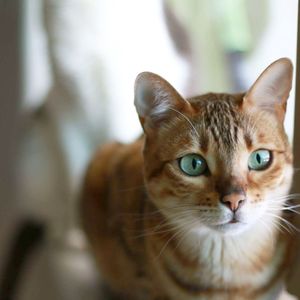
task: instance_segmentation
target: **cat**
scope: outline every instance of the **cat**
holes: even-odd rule
[[[105,283],[118,299],[188,299],[252,299],[294,299],[284,289],[284,281],[292,261],[294,246],[292,233],[284,229],[292,216],[286,213],[290,209],[287,200],[291,198],[288,194],[292,182],[293,164],[292,152],[283,125],[287,101],[292,83],[293,66],[289,59],[281,58],[267,67],[248,91],[242,94],[210,93],[185,100],[166,80],[155,74],[147,72],[142,73],[136,78],[134,103],[145,134],[131,144],[111,143],[103,146],[96,154],[89,165],[84,182],[80,208],[83,226]]]

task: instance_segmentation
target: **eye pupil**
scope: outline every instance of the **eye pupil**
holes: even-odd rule
[[[196,168],[198,164],[197,160],[194,158],[192,161],[192,165],[193,169],[197,169]]]
[[[256,159],[259,164],[261,164],[261,157],[257,152],[256,157]]]

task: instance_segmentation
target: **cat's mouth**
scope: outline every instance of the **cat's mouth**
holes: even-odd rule
[[[241,223],[241,221],[240,221],[235,218],[234,218],[229,221],[219,224],[216,225],[216,227],[225,227],[226,225],[235,224]]]
[[[229,223],[230,224],[238,223],[241,222],[236,219],[232,219]]]
[[[224,222],[214,225],[213,228],[218,231],[224,233],[237,233],[243,231],[246,227],[247,229],[247,223],[243,222],[239,217],[234,214],[233,214],[231,218],[228,221],[228,219]]]
[[[233,213],[232,216],[231,216],[228,218],[227,219],[224,223],[224,221],[215,225],[218,227],[221,226],[225,226],[229,224],[233,224],[242,223],[240,219],[236,214],[237,213]]]
[[[231,220],[227,223],[224,224],[231,224],[240,223],[240,220],[237,219],[235,214],[234,214]]]

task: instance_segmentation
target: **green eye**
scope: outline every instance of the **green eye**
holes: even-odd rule
[[[199,155],[195,154],[190,154],[183,156],[179,161],[179,166],[181,170],[185,173],[190,176],[198,176],[204,174],[207,169],[207,165],[205,159]]]
[[[271,152],[268,150],[260,149],[262,150],[257,150],[251,153],[251,154],[248,161],[248,165],[249,169],[254,170],[261,170],[266,169],[269,165],[271,161]]]

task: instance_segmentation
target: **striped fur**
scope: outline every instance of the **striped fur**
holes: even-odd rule
[[[284,280],[291,262],[293,250],[292,234],[279,228],[286,223],[279,223],[278,218],[290,218],[282,212],[292,178],[292,155],[282,123],[276,112],[248,107],[247,100],[252,95],[208,94],[182,101],[180,97],[168,83],[156,75],[150,75],[155,79],[154,96],[160,111],[144,102],[139,114],[145,135],[130,145],[115,143],[104,146],[96,155],[90,164],[86,175],[81,206],[83,225],[91,244],[96,259],[105,281],[120,299],[231,299],[277,299],[282,293]],[[183,174],[178,167],[178,158],[189,153],[199,153],[205,158],[209,167],[209,173],[196,177],[190,177]],[[236,212],[239,223],[228,223],[232,215],[228,208],[220,202],[220,194],[242,188],[247,197],[244,205]],[[273,155],[270,167],[263,171],[249,171],[247,165],[250,153],[257,149],[270,149]],[[147,97],[151,88],[147,86]],[[160,115],[153,116],[153,110]],[[163,94],[163,99],[157,98]]]

